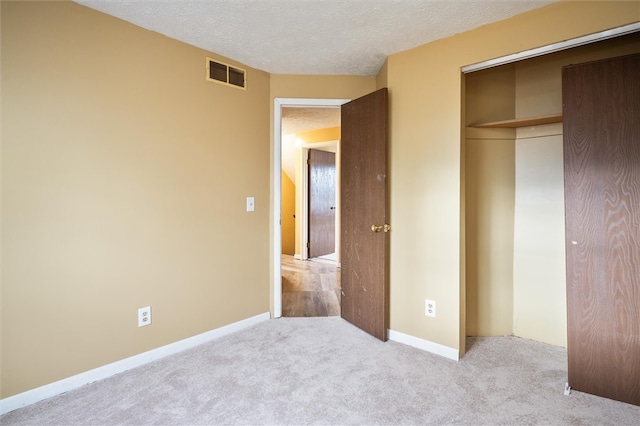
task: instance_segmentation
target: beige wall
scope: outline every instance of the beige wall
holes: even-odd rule
[[[376,88],[376,77],[344,76],[291,75],[271,74],[271,98],[300,98],[323,99],[354,99],[374,91]]]
[[[249,86],[247,92],[205,81],[205,52],[70,2],[2,2],[2,199],[2,398],[268,311],[269,303],[269,75],[248,67]],[[137,308],[152,305],[152,326],[137,328]],[[246,196],[255,196],[256,212],[245,213]]]
[[[472,336],[510,335],[513,329],[513,231],[515,192],[515,139],[478,137],[467,139],[466,150],[466,326],[466,334]]]
[[[296,209],[295,207],[296,203],[296,187],[294,183],[283,170],[281,176],[282,188],[282,240],[282,253],[293,256],[295,254],[296,240],[296,235],[295,228],[296,220],[294,217]]]
[[[461,224],[462,134],[462,89],[460,67],[467,65],[634,22],[640,20],[640,2],[575,2],[559,3],[388,57],[388,83],[392,107],[390,111],[391,177],[391,216],[393,231],[391,235],[391,329],[454,348],[460,348],[463,343],[465,306],[462,302],[465,276],[460,273],[463,268]],[[438,316],[434,319],[424,316],[424,298],[436,299]]]
[[[301,140],[301,143],[305,144],[322,143],[320,142],[336,141],[341,138],[341,128],[338,126],[334,127],[303,132],[301,132],[296,134],[296,138]]]
[[[4,191],[0,190],[0,357],[2,357],[3,337],[3,320],[4,316],[3,309],[3,280],[2,273],[4,261],[3,250],[3,234],[2,230],[4,226],[2,219],[4,210],[3,203],[3,195]],[[0,189],[3,188],[3,177],[4,173],[2,172],[3,156],[3,143],[2,145],[3,136],[2,132],[3,126],[3,122],[2,105],[1,100],[3,99],[2,82],[0,82]],[[1,358],[0,361],[0,399],[3,395],[2,391],[3,373],[3,368]],[[2,27],[2,8],[0,4],[0,44],[2,39],[1,31]],[[1,53],[2,46],[0,45],[0,79],[2,76],[2,67],[3,59]]]
[[[564,213],[564,165],[563,161],[562,124],[553,124],[534,129],[522,129],[515,144],[516,191],[513,264],[513,334],[521,337],[566,347],[567,335],[566,310],[566,291]]]
[[[466,178],[465,207],[466,242],[465,246],[466,280],[466,335],[475,336],[511,335],[513,328],[513,231],[515,192],[515,129],[481,129],[469,127],[465,130],[465,174]],[[465,75],[465,123],[471,124],[501,120],[515,116],[515,65],[511,64]]]
[[[385,61],[378,73],[376,77],[376,90],[379,89],[387,87],[388,83],[388,62],[386,59]]]

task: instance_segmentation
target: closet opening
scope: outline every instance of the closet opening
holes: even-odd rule
[[[631,32],[523,60],[463,73],[464,95],[464,191],[466,294],[466,336],[513,335],[563,347],[567,346],[564,177],[562,108],[562,66],[640,52],[640,25],[636,24]]]

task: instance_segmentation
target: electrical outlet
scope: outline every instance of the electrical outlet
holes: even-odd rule
[[[436,317],[436,302],[432,300],[426,299],[425,300],[425,315],[431,317]]]
[[[246,211],[249,212],[253,212],[255,209],[255,202],[254,197],[247,197],[246,200]]]
[[[152,307],[148,306],[147,307],[139,308],[138,311],[138,327],[141,327],[146,326],[151,324],[151,308]]]

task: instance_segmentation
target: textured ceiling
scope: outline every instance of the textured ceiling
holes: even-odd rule
[[[287,134],[300,133],[300,132],[327,128],[340,126],[341,122],[341,112],[340,108],[308,108],[282,107],[282,133]]]
[[[184,42],[227,57],[254,68],[277,74],[357,75],[365,76],[376,75],[388,55],[405,50],[552,3],[558,0],[176,0],[76,0],[76,2]]]

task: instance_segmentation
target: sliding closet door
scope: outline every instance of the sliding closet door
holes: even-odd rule
[[[573,389],[633,404],[640,404],[640,56],[634,55],[565,67],[563,71],[563,95],[566,217],[568,346],[569,384]]]

